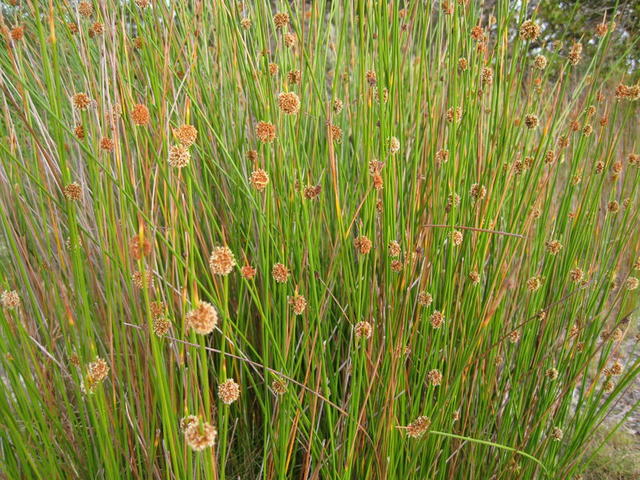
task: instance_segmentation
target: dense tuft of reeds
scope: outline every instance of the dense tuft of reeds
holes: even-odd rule
[[[0,477],[10,479],[128,478],[197,479],[577,479],[598,447],[592,435],[640,371],[640,358],[626,347],[636,334],[640,270],[640,168],[636,78],[603,73],[601,60],[612,46],[608,18],[582,40],[597,43],[596,57],[585,58],[580,44],[540,43],[544,26],[523,2],[498,1],[489,13],[474,1],[305,1],[16,0],[2,7],[0,59],[0,292]]]

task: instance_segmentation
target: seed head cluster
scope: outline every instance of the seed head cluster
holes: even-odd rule
[[[288,302],[291,306],[295,315],[302,315],[306,309],[307,303],[306,299],[302,295],[296,294],[288,299]]]
[[[179,145],[174,145],[169,148],[169,152],[168,159],[169,165],[174,168],[182,168],[186,167],[190,163],[191,155],[187,147],[181,144],[177,144]]]
[[[412,438],[419,438],[423,436],[429,429],[431,425],[431,420],[426,416],[420,416],[412,422],[406,427],[407,435]]]
[[[280,110],[284,113],[288,115],[293,115],[298,113],[300,109],[300,100],[297,94],[293,92],[283,92],[278,95],[278,106]]]
[[[202,422],[196,418],[195,420],[189,419],[188,425],[184,431],[185,440],[188,446],[195,451],[199,452],[212,447],[215,445],[217,434],[216,428],[207,422]]]
[[[233,378],[230,378],[218,385],[218,396],[222,402],[228,405],[234,402],[239,398],[240,394],[240,385],[235,382]]]
[[[107,377],[110,369],[105,360],[97,356],[96,360],[88,364],[86,373],[81,386],[83,393],[88,394],[93,394],[98,385],[100,385]]]
[[[267,186],[269,182],[269,177],[266,171],[262,169],[258,168],[252,172],[249,178],[249,181],[256,190],[260,192],[264,190]]]
[[[368,339],[372,336],[373,332],[373,328],[371,324],[367,321],[359,321],[354,327],[354,331],[356,339]]]
[[[197,138],[198,132],[194,126],[186,124],[185,124],[173,129],[173,133],[181,145],[185,147],[188,147],[194,144]]]
[[[231,272],[236,265],[235,257],[232,251],[226,246],[215,246],[213,249],[209,258],[209,265],[211,270],[214,275],[220,275],[225,276],[231,273]]]
[[[372,247],[372,243],[370,239],[364,235],[361,235],[354,240],[354,245],[358,254],[365,255],[369,253]]]
[[[520,30],[520,36],[523,40],[530,41],[534,41],[540,36],[541,30],[540,26],[531,20],[527,20],[521,25]]]
[[[275,281],[279,283],[286,283],[290,275],[290,271],[284,264],[280,263],[275,263],[272,269],[272,276]]]
[[[218,314],[214,306],[206,302],[200,302],[197,307],[186,314],[185,321],[187,328],[193,329],[197,334],[206,335],[212,332],[217,325],[218,321]]]
[[[0,303],[4,309],[13,309],[17,307],[21,304],[21,300],[19,294],[14,290],[4,290],[0,296]]]
[[[270,143],[274,141],[276,137],[276,129],[275,125],[265,121],[261,121],[256,124],[256,134],[259,140],[264,143]]]

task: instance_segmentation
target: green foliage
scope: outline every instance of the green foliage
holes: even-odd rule
[[[534,69],[531,42],[514,34],[529,17],[527,2],[495,2],[495,22],[475,41],[470,34],[484,13],[477,2],[422,3],[365,0],[292,2],[183,2],[107,0],[91,3],[33,1],[6,8],[0,57],[0,291],[17,291],[22,303],[14,308],[7,292],[0,310],[0,475],[8,478],[325,479],[572,479],[597,455],[599,425],[640,372],[637,347],[622,348],[637,332],[637,278],[640,274],[640,167],[634,83],[618,74],[623,60],[604,63],[617,45],[609,34],[597,39],[573,66],[565,53],[547,51],[548,69]],[[204,336],[193,331],[194,311],[204,300],[218,312],[216,329]],[[188,414],[217,428],[216,444],[197,453],[190,447],[205,427],[180,425]],[[198,131],[184,168],[174,167],[180,137],[174,129],[186,123]],[[213,274],[210,255],[217,245],[230,248],[237,264],[228,275]],[[242,389],[238,400],[228,405],[219,400],[218,385],[232,377]],[[296,92],[300,111],[288,116],[279,107],[280,92]],[[275,140],[263,144],[256,126],[261,120],[275,125]],[[275,281],[272,268],[280,262],[291,272],[286,282]],[[251,175],[260,168],[270,177],[263,191]],[[172,322],[167,335],[158,335],[158,317]],[[278,29],[275,12],[287,12],[289,24]],[[615,98],[619,80],[632,92]],[[253,279],[241,268],[250,265],[257,270]],[[148,124],[141,115],[140,103],[149,109]],[[199,316],[202,325],[211,326],[211,317]]]

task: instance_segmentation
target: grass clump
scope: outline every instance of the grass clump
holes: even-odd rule
[[[592,458],[594,432],[640,371],[638,356],[622,346],[637,333],[636,309],[640,271],[640,172],[637,106],[640,88],[634,77],[612,78],[600,63],[611,47],[608,33],[585,32],[584,42],[597,43],[594,56],[586,59],[581,44],[539,43],[545,24],[522,2],[497,1],[490,11],[467,1],[417,2],[183,2],[109,1],[14,2],[3,7],[0,58],[0,222],[2,235],[0,337],[0,466],[7,478],[332,478],[577,478]]]

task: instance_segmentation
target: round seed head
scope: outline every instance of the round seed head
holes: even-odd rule
[[[209,260],[209,265],[211,270],[214,275],[228,275],[232,271],[236,264],[235,256],[229,248],[225,246],[215,246],[212,251]]]
[[[287,384],[285,380],[281,379],[277,378],[279,379],[274,379],[271,385],[272,390],[278,395],[284,395],[287,391]]]
[[[189,164],[191,157],[190,153],[187,147],[181,144],[179,145],[174,145],[170,147],[168,161],[170,166],[174,168],[183,168]]]
[[[185,124],[173,129],[173,134],[178,140],[181,145],[188,147],[195,143],[198,134],[197,130],[194,126],[186,124]]]
[[[433,300],[433,298],[431,294],[426,291],[421,291],[418,295],[417,299],[420,306],[426,307],[430,306]]]
[[[244,265],[241,269],[241,273],[242,277],[248,280],[250,280],[254,278],[256,274],[256,269],[250,265],[246,264],[248,265]]]
[[[429,429],[431,425],[431,422],[429,418],[425,416],[420,416],[412,422],[406,427],[407,435],[412,438],[419,438],[423,436]]]
[[[372,243],[370,239],[364,235],[361,235],[354,240],[354,245],[358,253],[365,255],[369,253],[372,247]]]
[[[136,104],[133,108],[131,113],[134,124],[139,126],[143,126],[149,124],[150,118],[149,109],[143,104]]]
[[[90,2],[86,1],[82,1],[78,3],[78,13],[82,16],[86,17],[90,17],[93,13],[93,6]]]
[[[290,20],[289,15],[285,12],[279,12],[274,15],[273,20],[274,23],[277,29],[282,29],[288,26]]]
[[[9,309],[13,309],[19,306],[21,302],[20,297],[16,290],[10,291],[5,289],[0,296],[0,302],[3,308]]]
[[[283,92],[278,95],[278,105],[280,110],[284,113],[288,115],[293,115],[298,113],[300,109],[300,100],[297,94],[293,92]]]
[[[433,370],[428,371],[427,378],[429,382],[432,386],[440,386],[442,381],[442,373],[437,369],[433,369]]]
[[[214,307],[209,303],[201,301],[197,307],[186,314],[186,326],[192,329],[197,333],[203,335],[211,333],[218,323],[218,314]]]
[[[72,100],[74,107],[78,110],[85,110],[89,108],[91,104],[91,100],[87,94],[81,92],[73,95]]]
[[[295,315],[301,315],[304,311],[306,309],[307,303],[306,299],[301,295],[297,294],[289,298],[288,303],[291,305]]]
[[[356,339],[362,339],[360,338],[368,339],[372,336],[373,328],[371,324],[367,321],[359,321],[354,327],[354,331]]]
[[[263,191],[267,186],[269,182],[269,177],[266,171],[262,169],[258,168],[251,173],[249,180],[252,186],[258,191]]]
[[[164,317],[159,317],[154,319],[152,325],[153,331],[157,336],[161,337],[167,334],[171,326],[171,321]]]
[[[275,281],[279,283],[286,283],[290,275],[289,269],[285,265],[281,263],[275,263],[272,269],[272,276]]]
[[[541,27],[531,20],[527,20],[521,25],[520,30],[520,36],[523,40],[530,41],[535,41],[539,36],[541,32]]]
[[[78,183],[74,182],[69,184],[64,187],[63,192],[64,196],[69,200],[74,201],[80,201],[82,198],[82,188]]]
[[[445,317],[443,313],[437,310],[431,314],[430,319],[431,326],[435,329],[440,329],[443,324],[445,320]]]
[[[535,57],[534,62],[534,67],[539,70],[544,70],[547,66],[548,62],[547,58],[543,55],[540,54]]]
[[[239,398],[240,392],[240,388],[239,384],[235,382],[233,378],[231,378],[218,385],[218,395],[222,402],[228,405],[234,402]]]
[[[217,429],[208,423],[196,421],[189,426],[185,431],[185,440],[188,446],[195,451],[201,451],[214,446],[217,434]]]
[[[264,143],[270,143],[274,141],[276,137],[276,126],[268,122],[261,121],[256,124],[256,134],[259,140]]]

